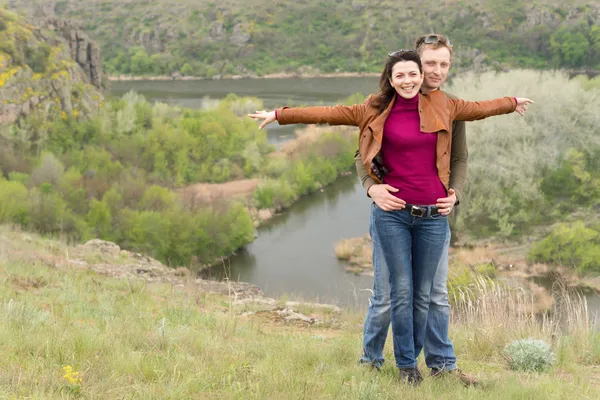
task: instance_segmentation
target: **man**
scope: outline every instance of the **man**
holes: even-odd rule
[[[433,376],[449,375],[458,378],[464,385],[477,385],[477,380],[463,373],[457,368],[453,345],[448,336],[450,310],[447,287],[448,269],[448,241],[445,251],[445,255],[439,265],[432,290],[428,316],[424,350],[426,363]],[[375,271],[373,294],[365,321],[363,341],[363,355],[360,362],[371,365],[378,369],[383,365],[383,350],[390,323],[390,300],[389,271]],[[421,58],[424,75],[424,80],[421,91],[426,94],[437,89],[446,81],[448,72],[451,65],[452,45],[444,35],[430,34],[419,37],[414,45]],[[459,200],[466,177],[468,154],[466,140],[465,123],[461,121],[453,121],[450,170],[451,169],[448,197],[438,199],[437,206],[441,215],[448,215]],[[367,193],[380,208],[386,211],[399,209],[402,205],[399,199],[390,193],[399,191],[390,185],[378,184],[368,174],[357,150],[355,161],[358,174]]]

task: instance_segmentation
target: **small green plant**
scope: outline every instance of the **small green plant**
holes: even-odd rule
[[[504,348],[504,354],[508,357],[509,363],[509,367],[513,370],[539,372],[547,371],[554,363],[556,359],[548,344],[541,340],[532,339],[515,340]]]

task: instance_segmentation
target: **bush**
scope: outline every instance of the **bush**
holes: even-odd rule
[[[294,190],[286,180],[268,180],[261,183],[254,192],[254,198],[257,202],[258,208],[262,209],[275,208],[281,210],[291,205],[295,199]]]
[[[541,188],[544,194],[551,200],[557,202],[564,202],[565,211],[570,211],[573,201],[581,206],[592,205],[597,204],[600,200],[600,169],[597,161],[600,154],[600,150],[591,153],[589,148],[585,151],[581,151],[574,149],[569,149],[563,158],[559,163],[557,168],[548,172],[544,177],[541,183]]]
[[[7,181],[1,178],[0,179],[0,223],[11,223],[26,224],[28,220],[27,204],[28,194],[27,188],[20,182]]]
[[[110,241],[113,240],[112,218],[110,209],[104,201],[99,201],[93,198],[90,203],[89,211],[87,215],[87,224],[91,230],[91,234],[95,237]]]
[[[138,209],[152,211],[161,211],[173,208],[177,205],[177,195],[166,188],[155,185],[153,185],[146,190],[140,201]]]
[[[8,179],[11,181],[18,182],[26,186],[28,185],[29,181],[30,178],[28,174],[20,172],[13,171],[8,173]]]
[[[585,226],[584,222],[577,222],[571,225],[560,224],[554,228],[550,235],[540,241],[534,243],[528,255],[529,261],[536,262],[544,262],[557,265],[562,265],[578,269],[582,271],[600,271],[600,232],[594,229]]]
[[[44,183],[39,188],[33,188],[29,193],[29,206],[28,213],[30,217],[30,223],[32,227],[42,233],[48,233],[65,232],[63,224],[63,218],[67,210],[65,202],[59,194],[53,190],[50,184]]]
[[[556,359],[548,344],[541,340],[528,339],[513,341],[504,348],[504,354],[509,358],[509,367],[513,370],[533,372],[544,372],[551,368]]]
[[[64,167],[61,161],[52,153],[45,153],[42,157],[38,167],[35,168],[32,172],[30,181],[33,186],[38,186],[44,183],[49,183],[53,185],[57,185],[61,179],[64,171]]]

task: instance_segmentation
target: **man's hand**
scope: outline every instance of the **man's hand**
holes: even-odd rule
[[[369,187],[367,194],[371,197],[379,208],[385,211],[399,210],[405,208],[406,201],[402,200],[391,194],[391,193],[398,192],[398,189],[386,184],[376,184]]]
[[[448,197],[437,199],[436,206],[438,208],[438,212],[442,215],[446,216],[450,214],[457,200],[454,188],[453,190],[451,187],[448,191]]]
[[[262,129],[267,125],[275,121],[276,120],[276,116],[275,111],[268,112],[264,110],[260,111],[256,111],[256,113],[252,114],[247,114],[252,118],[258,120],[263,120],[261,124],[259,125],[259,129]]]

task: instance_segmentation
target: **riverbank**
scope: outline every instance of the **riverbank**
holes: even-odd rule
[[[527,255],[530,245],[524,244],[509,244],[489,243],[484,245],[468,247],[451,247],[449,257],[451,264],[459,264],[474,268],[480,265],[487,265],[492,273],[505,273],[517,277],[526,279],[546,277],[550,275],[558,276],[567,286],[593,289],[600,291],[600,276],[593,277],[580,275],[572,268],[561,266],[556,266],[540,263],[531,263],[527,261]],[[336,257],[346,263],[346,271],[362,275],[373,276],[372,257],[372,242],[368,234],[361,237],[345,239],[338,242],[335,246]]]
[[[571,268],[538,263],[531,263],[527,261],[527,253],[531,245],[523,244],[509,244],[489,243],[485,245],[457,248],[451,246],[449,257],[449,288],[452,298],[453,293],[478,284],[478,280],[482,278],[490,278],[507,282],[512,286],[523,287],[535,300],[534,312],[539,312],[551,310],[554,304],[552,297],[554,284],[567,290],[589,290],[600,293],[600,276],[581,275]],[[345,263],[345,270],[351,273],[369,276],[373,276],[372,255],[372,242],[368,234],[360,237],[341,240],[335,246],[336,257]],[[542,281],[547,282],[549,287],[542,286],[534,281]]]
[[[242,75],[218,75],[208,78],[194,76],[178,75],[161,75],[157,76],[145,75],[140,76],[134,75],[114,75],[108,76],[108,81],[172,81],[176,80],[187,81],[218,80],[263,79],[278,79],[301,78],[346,78],[369,77],[378,77],[382,74],[379,72],[349,72],[327,73],[299,72],[289,73],[285,72],[269,74],[260,76],[252,74]],[[571,76],[586,75],[591,78],[600,74],[600,70],[585,69],[581,70],[565,69],[564,71]]]
[[[62,242],[4,228],[0,233],[0,295],[0,339],[0,392],[16,397],[113,399],[128,396],[163,398],[330,398],[349,399],[380,398],[434,399],[599,398],[600,336],[589,330],[585,320],[561,329],[555,324],[515,311],[517,307],[490,307],[482,304],[468,312],[467,307],[455,309],[451,333],[461,367],[482,381],[481,389],[466,389],[454,380],[426,378],[420,388],[409,388],[398,382],[390,339],[384,354],[388,361],[380,373],[360,366],[356,362],[360,352],[364,312],[352,312],[325,305],[295,303],[288,299],[264,299],[253,287],[231,282],[206,286],[182,270],[177,272],[135,254],[123,254],[108,242],[93,242],[83,246],[71,247]],[[548,342],[557,356],[556,365],[547,373],[511,372],[501,351],[507,343],[523,337],[534,337]],[[489,292],[487,299],[501,299],[496,292]],[[161,273],[167,273],[173,279],[161,280]]]
[[[193,208],[199,205],[208,205],[213,206],[234,200],[241,201],[250,213],[256,228],[293,205],[300,197],[308,195],[317,190],[321,190],[328,185],[334,183],[337,177],[347,175],[352,167],[349,163],[347,170],[342,170],[332,179],[325,178],[323,174],[319,174],[319,179],[313,190],[292,197],[288,202],[272,207],[261,207],[261,203],[256,201],[256,191],[270,183],[270,178],[255,178],[238,180],[221,183],[200,183],[192,184],[178,190],[184,202],[188,207]],[[355,140],[356,132],[352,127],[338,126],[325,127],[310,125],[296,131],[296,137],[281,145],[280,148],[267,155],[267,160],[271,160],[274,164],[286,165],[296,160],[303,160],[315,145],[327,133],[332,134],[344,141]],[[333,148],[328,151],[336,153]],[[348,158],[352,156],[350,151]]]

